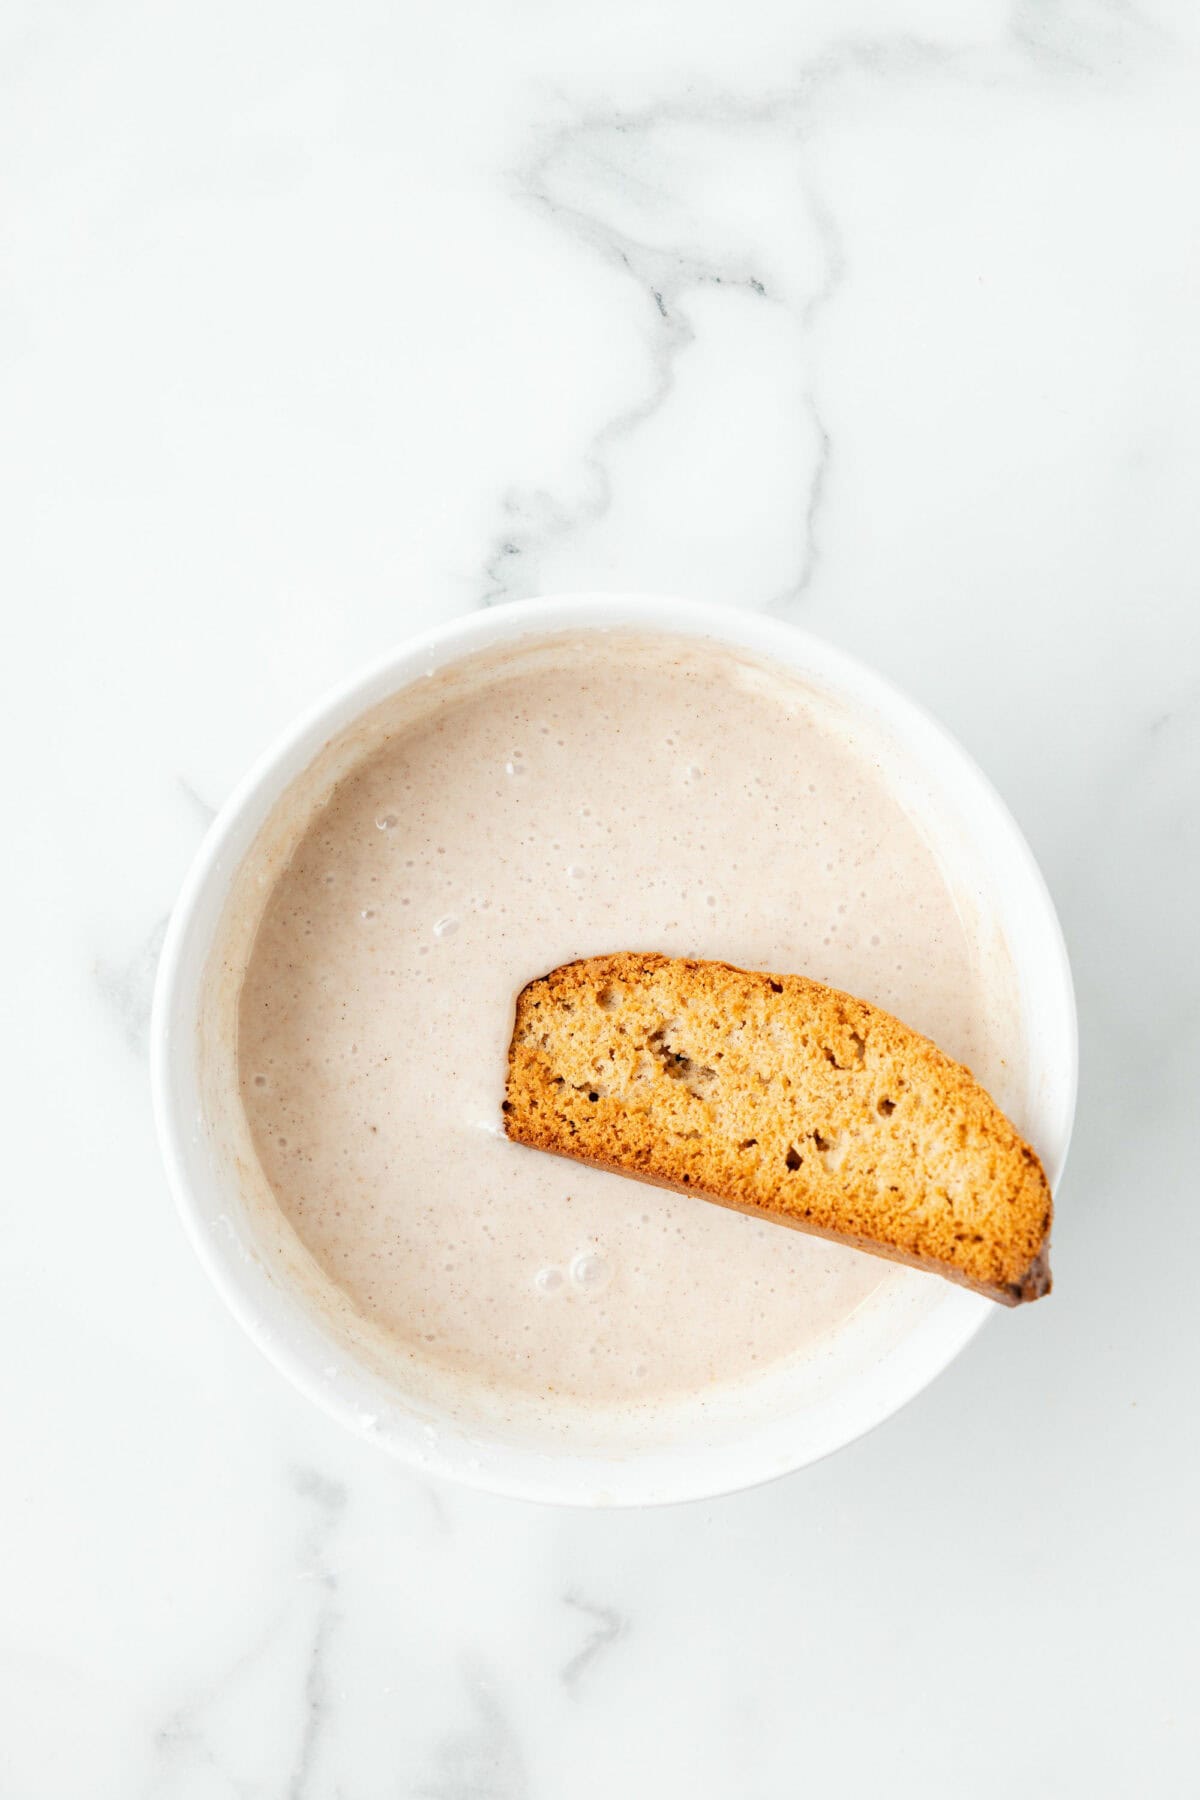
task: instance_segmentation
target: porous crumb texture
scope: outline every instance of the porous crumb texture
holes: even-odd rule
[[[939,1273],[1010,1305],[1048,1293],[1051,1194],[1039,1160],[968,1070],[884,1011],[804,977],[743,971],[722,963],[625,952],[566,964],[527,986],[518,998],[504,1105],[506,1132],[515,1141],[680,1190]]]

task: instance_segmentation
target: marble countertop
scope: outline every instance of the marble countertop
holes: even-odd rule
[[[6,1196],[1,1227],[0,1794],[12,1800],[602,1800],[625,1794],[732,1800],[827,1796],[1195,1794],[1200,1208],[1196,1207],[1200,718],[1200,25],[1184,0],[851,0],[479,5],[14,5],[0,13],[3,281],[0,287],[0,545],[7,771]],[[873,1436],[804,1474],[723,1502],[648,1513],[566,1514],[429,1484],[319,1417],[248,1345],[208,1284],[174,1218],[152,1130],[144,1055],[150,988],[167,912],[209,817],[256,751],[333,680],[407,631],[504,597],[588,587],[664,589],[779,611],[872,661],[934,709],[987,768],[1028,833],[1062,913],[1078,980],[1084,1055],[1077,1138],[1059,1200],[1054,1300],[995,1321],[933,1388]]]

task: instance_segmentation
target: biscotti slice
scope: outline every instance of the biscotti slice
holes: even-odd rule
[[[1009,1305],[1049,1293],[1050,1190],[1037,1157],[970,1073],[924,1037],[867,1003],[799,976],[747,972],[726,964],[622,952],[568,964],[531,983],[519,996],[509,1058],[504,1116],[507,1135],[520,1143],[690,1193],[948,1277]]]

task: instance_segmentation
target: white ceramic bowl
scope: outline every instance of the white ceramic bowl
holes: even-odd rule
[[[772,1406],[757,1406],[736,1390],[680,1416],[673,1430],[632,1443],[567,1441],[466,1424],[404,1393],[331,1341],[328,1325],[264,1250],[239,1202],[237,1178],[207,1116],[198,1042],[209,960],[234,877],[283,793],[327,743],[380,701],[462,657],[555,630],[634,627],[723,643],[792,672],[885,732],[925,783],[936,808],[967,841],[1018,973],[1028,1046],[1024,1124],[1055,1186],[1062,1172],[1073,1119],[1077,1069],[1076,1019],[1069,965],[1053,906],[1029,849],[998,796],[956,742],[914,703],[854,659],[791,626],[757,614],[646,595],[581,595],[537,600],[475,613],[393,649],[327,696],[262,757],[222,809],[197,856],[172,918],[161,960],[152,1024],[152,1076],[161,1145],[182,1218],[205,1267],[243,1327],[285,1375],[332,1415],[416,1466],[505,1494],[570,1504],[643,1504],[703,1497],[734,1490],[801,1467],[843,1446],[892,1414],[946,1367],[995,1309],[988,1301],[931,1277],[917,1277],[923,1296],[833,1359],[822,1381]]]

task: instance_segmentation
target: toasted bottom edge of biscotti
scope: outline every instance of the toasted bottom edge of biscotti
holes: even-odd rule
[[[621,1162],[567,1153],[555,1146],[534,1144],[527,1138],[512,1137],[512,1141],[541,1154],[553,1154],[564,1160],[600,1169],[643,1184],[713,1203],[756,1219],[798,1230],[806,1235],[845,1245],[895,1263],[939,1276],[988,1299],[1012,1307],[1044,1297],[1052,1291],[1048,1241],[1016,1282],[996,1285],[975,1281],[950,1262],[911,1254],[862,1235],[815,1226],[810,1220],[794,1218],[781,1211],[770,1210],[688,1184],[634,1169]]]

